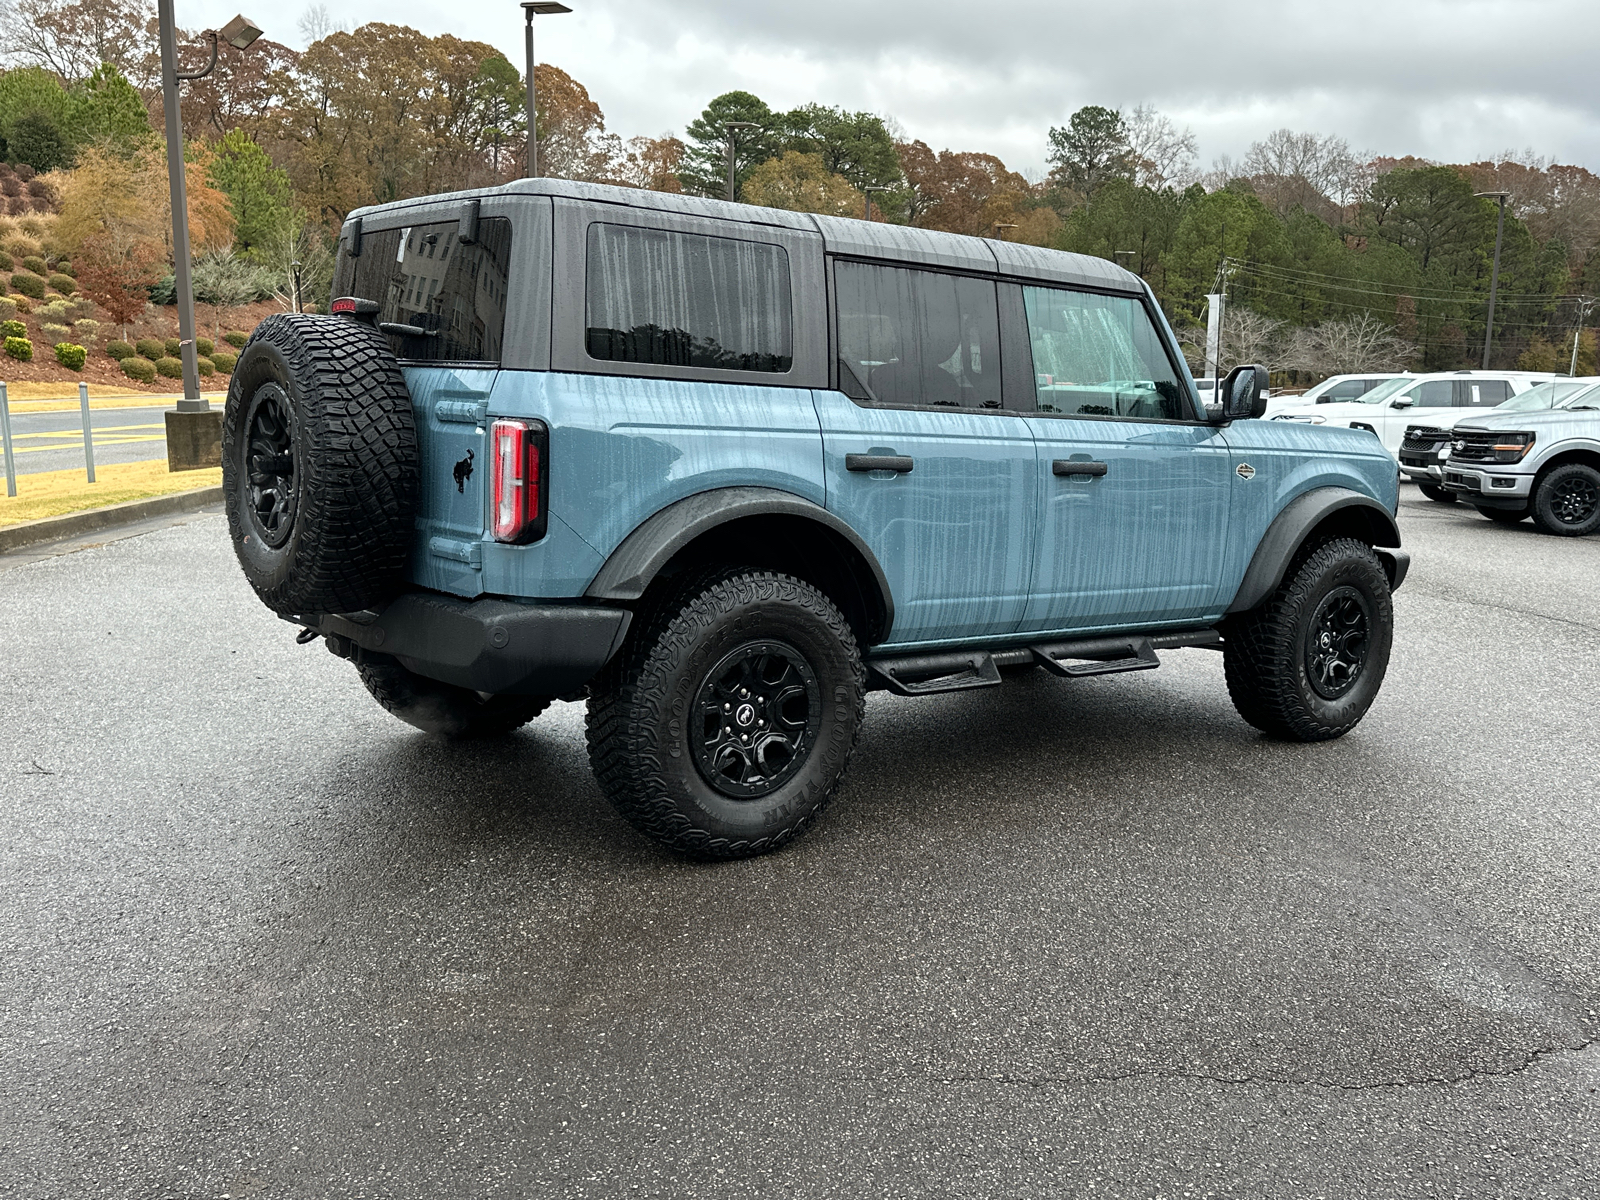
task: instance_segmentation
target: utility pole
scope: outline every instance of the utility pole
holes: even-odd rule
[[[1491,285],[1488,302],[1487,321],[1482,364],[1482,369],[1489,370],[1494,324],[1494,317],[1500,257],[1502,244],[1505,206],[1510,193],[1503,191],[1497,192],[1475,193],[1476,197],[1493,199],[1497,201],[1498,209],[1497,230],[1491,278]]]
[[[735,201],[736,179],[736,152],[737,134],[739,130],[759,128],[758,123],[746,121],[730,121],[725,124],[727,143],[727,188],[726,199],[730,202]]]
[[[1578,302],[1579,309],[1577,326],[1575,330],[1573,350],[1569,370],[1569,377],[1575,377],[1580,338],[1585,321],[1597,302],[1595,298],[1579,297]]]

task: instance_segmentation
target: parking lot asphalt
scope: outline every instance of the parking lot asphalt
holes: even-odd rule
[[[76,410],[37,413],[21,412],[12,415],[15,462],[18,475],[85,468],[81,414]],[[166,459],[164,412],[160,407],[148,406],[91,410],[91,429],[96,465]]]
[[[1600,1178],[1600,881],[1595,744],[1600,728],[1600,539],[1559,540],[1421,500],[1406,487],[1401,524],[1412,556],[1388,681],[1368,720],[1340,742],[1305,747],[1266,740],[1233,714],[1216,653],[1173,651],[1160,671],[1087,680],[1026,679],[991,691],[907,701],[874,695],[849,785],[816,830],[780,855],[726,866],[692,865],[659,852],[608,811],[587,771],[578,704],[558,704],[522,733],[494,744],[446,745],[392,720],[368,698],[351,670],[256,604],[214,515],[0,571],[0,880],[1,1197],[878,1196],[1591,1197]]]

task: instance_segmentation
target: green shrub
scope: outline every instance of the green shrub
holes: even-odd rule
[[[9,357],[24,362],[31,361],[33,354],[32,342],[25,337],[9,336],[4,339],[4,352]]]
[[[19,294],[13,294],[7,298],[12,302],[14,311],[21,314],[26,314],[30,312],[32,308],[32,304],[29,298]]]
[[[76,279],[76,273],[72,263],[66,260],[61,260],[56,265],[57,272]]]
[[[234,331],[229,331],[223,335],[223,340],[230,345],[238,349],[242,349],[246,344],[248,340],[248,335],[242,332]]]
[[[166,356],[171,357],[180,357],[181,353],[181,343],[179,339],[174,337],[165,339],[164,346]]]
[[[13,258],[8,254],[0,251],[0,271],[9,273],[15,269],[15,264]]]
[[[64,299],[56,298],[45,303],[34,306],[34,313],[42,321],[53,321],[58,323],[71,319],[77,309],[75,304]]]
[[[53,341],[64,341],[72,331],[69,326],[53,323],[43,322],[40,327],[42,332]]]
[[[101,323],[91,318],[75,319],[72,326],[80,342],[86,345],[90,345],[98,339]]]
[[[203,337],[197,337],[195,341],[197,353],[200,357],[210,357],[215,349],[213,341],[211,339]]]
[[[73,277],[59,273],[55,273],[48,276],[47,282],[51,288],[64,295],[72,295],[76,290],[77,285]]]
[[[135,357],[137,352],[133,346],[121,340],[113,340],[106,345],[105,349],[107,354],[120,362]]]
[[[162,340],[150,338],[140,338],[135,344],[136,353],[153,363],[166,355],[165,345]]]
[[[34,255],[30,255],[21,259],[21,265],[28,271],[36,276],[43,277],[49,273],[44,258]]]
[[[216,367],[212,359],[204,356],[197,356],[197,371],[200,376],[207,377],[216,374]]]
[[[68,369],[77,371],[82,369],[86,361],[87,351],[85,347],[67,342],[61,342],[54,346],[55,357],[60,364]]]
[[[45,293],[45,280],[39,276],[25,272],[19,272],[11,275],[10,284],[14,291],[31,299],[43,301]]]
[[[0,336],[7,337],[26,337],[26,327],[23,322],[13,319],[8,319],[0,322]]]
[[[169,356],[155,360],[155,369],[158,374],[166,378],[178,379],[182,378],[182,364],[179,358]]]
[[[150,360],[137,356],[131,356],[123,359],[121,365],[124,374],[140,383],[151,383],[156,377],[156,367]]]
[[[210,357],[218,372],[231,375],[237,362],[238,355],[225,351],[217,351]]]

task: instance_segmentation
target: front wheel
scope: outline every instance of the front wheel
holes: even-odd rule
[[[834,603],[810,585],[784,575],[757,570],[715,569],[691,577],[658,604],[604,675],[591,686],[587,727],[590,760],[600,786],[621,815],[650,838],[676,851],[711,860],[744,858],[773,850],[802,834],[837,794],[864,717],[865,677],[854,635]]]
[[[1600,528],[1600,470],[1582,462],[1569,462],[1551,470],[1538,482],[1531,506],[1535,525],[1544,532],[1560,536],[1584,536]]]
[[[1457,503],[1457,494],[1434,484],[1420,482],[1418,486],[1421,493],[1430,500],[1441,503]]]
[[[1388,575],[1371,547],[1352,539],[1336,539],[1301,553],[1272,597],[1260,608],[1232,619],[1225,629],[1225,674],[1231,698],[1243,719],[1270,735],[1298,741],[1319,741],[1340,737],[1361,721],[1376,697],[1386,672],[1392,643],[1393,613]]]

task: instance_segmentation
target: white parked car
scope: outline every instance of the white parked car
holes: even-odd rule
[[[1376,386],[1351,402],[1301,404],[1281,410],[1270,419],[1361,428],[1373,432],[1397,461],[1407,425],[1425,424],[1444,429],[1452,428],[1457,420],[1493,408],[1543,382],[1558,378],[1552,373],[1509,371],[1461,371],[1398,377]]]
[[[1416,378],[1410,372],[1383,372],[1377,373],[1335,375],[1323,380],[1301,394],[1275,397],[1270,401],[1264,416],[1270,418],[1289,408],[1310,404],[1346,403],[1358,400],[1376,387],[1397,378]]]

